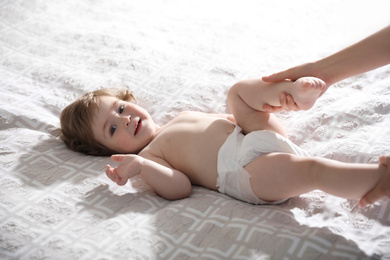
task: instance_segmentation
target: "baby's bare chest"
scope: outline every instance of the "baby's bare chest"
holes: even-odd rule
[[[153,154],[159,153],[158,156],[165,159],[172,167],[186,174],[196,183],[195,179],[204,175],[208,176],[217,174],[217,158],[219,149],[226,140],[227,136],[233,131],[234,125],[228,120],[210,117],[196,116],[180,118],[167,125],[161,131],[156,138],[150,145],[150,149],[154,149]]]

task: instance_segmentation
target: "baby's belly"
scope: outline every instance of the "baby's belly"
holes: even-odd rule
[[[166,158],[172,167],[186,174],[194,185],[199,185],[207,188],[216,190],[217,170],[217,163],[218,153],[220,148],[234,128],[234,125],[230,123],[226,124],[224,123],[220,124],[211,125],[203,131],[193,131],[189,133],[184,133],[181,137],[179,133],[175,139],[177,140],[171,143],[173,149],[169,149],[172,151]]]

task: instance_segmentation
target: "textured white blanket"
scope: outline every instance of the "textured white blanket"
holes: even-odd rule
[[[0,259],[297,259],[343,259],[390,258],[390,202],[383,199],[365,210],[355,208],[356,202],[337,198],[317,190],[293,199],[280,206],[253,206],[203,188],[195,187],[190,198],[170,203],[154,194],[147,185],[137,178],[124,187],[118,187],[104,175],[105,165],[110,162],[109,158],[87,156],[69,151],[55,135],[59,122],[58,116],[63,108],[84,92],[125,83],[134,91],[141,105],[148,109],[156,122],[162,125],[182,111],[226,112],[226,93],[230,86],[241,79],[260,76],[326,56],[388,25],[389,1],[292,1],[150,0],[146,1],[108,0],[52,0],[1,0],[0,8]],[[277,115],[286,127],[291,140],[312,154],[346,162],[376,163],[379,155],[390,152],[390,66],[348,79],[331,87],[310,111]]]

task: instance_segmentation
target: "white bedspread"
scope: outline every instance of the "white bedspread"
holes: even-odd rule
[[[389,1],[294,1],[150,0],[146,1],[108,0],[1,0],[0,8],[0,259],[272,259],[381,259],[390,259],[390,202],[382,200],[363,210],[356,208],[356,202],[334,197],[318,190],[292,199],[280,206],[254,206],[196,186],[190,198],[172,202],[160,198],[144,183],[137,178],[124,187],[118,187],[105,176],[104,171],[109,158],[85,156],[68,150],[56,136],[61,110],[84,92],[125,83],[134,91],[141,105],[148,109],[157,123],[164,124],[182,111],[226,112],[226,93],[230,86],[241,79],[257,77],[326,56],[389,24]],[[286,127],[291,140],[313,155],[349,162],[376,164],[379,155],[390,152],[390,66],[345,80],[331,87],[310,111],[277,115]]]

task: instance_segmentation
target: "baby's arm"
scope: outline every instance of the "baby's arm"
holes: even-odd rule
[[[173,200],[185,198],[189,196],[192,188],[191,183],[187,176],[181,172],[170,167],[166,161],[160,158],[154,157],[150,159],[145,158],[138,155],[128,154],[130,155],[114,155],[111,157],[113,160],[122,163],[113,169],[110,165],[107,165],[106,173],[108,177],[119,185],[123,185],[127,183],[128,179],[138,175],[150,185],[159,196],[169,200]],[[148,157],[152,157],[152,155],[148,155]]]

